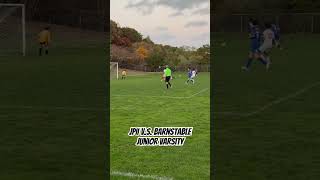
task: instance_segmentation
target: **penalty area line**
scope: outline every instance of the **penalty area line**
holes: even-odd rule
[[[146,96],[142,95],[123,95],[117,94],[111,96],[120,97],[143,97],[158,98],[164,98],[179,99],[189,99],[194,97],[202,93],[203,93],[209,89],[210,88],[206,88],[201,90],[200,91],[189,96],[184,97],[186,96],[152,96],[144,95]]]
[[[169,177],[164,177],[153,175],[149,175],[137,174],[130,172],[124,172],[116,171],[112,171],[111,174],[111,176],[119,176],[123,177],[136,178],[134,179],[139,178],[147,179],[158,180],[173,180],[173,178]]]
[[[275,105],[282,103],[298,96],[310,90],[311,89],[320,85],[320,81],[318,81],[316,82],[298,90],[297,91],[286,95],[268,103],[262,106],[258,109],[254,111],[247,113],[226,112],[215,112],[212,114],[215,114],[229,116],[248,117],[253,116],[262,112],[274,106]]]

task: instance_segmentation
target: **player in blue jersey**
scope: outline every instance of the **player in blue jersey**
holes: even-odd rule
[[[271,30],[273,31],[274,35],[274,42],[275,46],[279,48],[280,49],[282,49],[280,43],[280,30],[279,26],[278,26],[274,23],[272,24],[271,25]]]
[[[187,73],[188,77],[188,80],[187,78],[186,84],[188,84],[190,80],[194,85],[194,81],[193,72],[190,67],[189,69],[188,67],[188,75]]]
[[[248,26],[249,28],[250,49],[248,59],[246,65],[241,68],[244,70],[249,70],[253,60],[256,59],[257,59],[266,65],[267,63],[266,61],[260,58],[259,59],[259,54],[258,50],[261,44],[261,34],[257,20],[250,19],[249,22]]]

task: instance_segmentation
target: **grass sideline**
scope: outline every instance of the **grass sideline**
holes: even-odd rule
[[[252,66],[252,70],[245,72],[241,71],[241,67],[246,62],[249,43],[246,34],[213,34],[214,41],[227,43],[225,47],[214,45],[214,86],[214,112],[218,112],[214,116],[214,148],[213,152],[214,156],[215,176],[216,180],[225,179],[231,180],[246,179],[257,179],[261,180],[280,179],[298,180],[303,179],[318,179],[320,175],[318,171],[320,164],[315,159],[319,158],[318,153],[320,149],[319,137],[320,133],[316,128],[320,126],[319,119],[318,106],[320,86],[311,86],[320,81],[318,66],[320,66],[317,45],[320,39],[320,35],[312,34],[292,34],[283,36],[283,50],[274,49],[271,56],[272,63],[270,72],[266,72],[264,67],[256,61]],[[281,98],[285,99],[251,116],[239,118],[236,114],[245,114],[255,111],[271,102],[277,102]],[[284,98],[291,94],[305,89],[304,93],[300,93],[287,99]],[[219,114],[219,112],[230,112],[234,114]]]
[[[67,38],[62,42],[55,38],[54,41],[55,45],[50,49],[49,56],[37,57],[38,47],[29,48],[28,56],[0,56],[1,83],[0,94],[0,141],[1,167],[0,179],[5,180],[31,180],[79,179],[105,179],[106,145],[106,111],[102,110],[106,108],[106,69],[108,65],[106,61],[105,39],[97,40],[94,47],[90,41],[89,45],[85,39],[77,39],[78,43],[71,47],[67,44]],[[61,37],[59,33],[55,32],[54,37]],[[84,108],[103,109],[100,111],[92,110]],[[105,37],[104,32],[100,36]]]
[[[166,90],[164,82],[160,81],[160,74],[153,73],[143,76],[128,77],[126,80],[111,80],[111,144],[111,172],[124,172],[111,176],[113,180],[128,180],[132,177],[120,176],[118,174],[132,174],[136,176],[159,178],[163,177],[170,178],[177,180],[182,179],[208,179],[210,174],[210,119],[209,115],[210,101],[210,82],[208,73],[200,73],[196,80],[196,85],[185,85],[186,73],[182,74],[174,73],[176,78],[172,81],[173,89]],[[135,147],[136,137],[128,137],[128,132],[130,127],[194,127],[193,137],[187,137],[184,147]],[[169,97],[185,97],[178,99]]]

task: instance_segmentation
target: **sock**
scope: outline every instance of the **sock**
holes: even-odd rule
[[[259,61],[263,63],[265,66],[267,63],[263,58],[259,58]]]
[[[167,89],[170,87],[168,86],[170,85],[166,84]]]
[[[43,55],[42,54],[42,48],[39,48],[39,56]]]
[[[48,50],[45,50],[45,54],[48,55]]]
[[[171,88],[171,83],[169,81],[168,83]]]
[[[249,68],[252,62],[252,58],[249,58],[246,65],[246,68]]]

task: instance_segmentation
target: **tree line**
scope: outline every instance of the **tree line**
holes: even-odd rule
[[[143,38],[143,35],[133,28],[127,27],[121,27],[117,22],[110,20],[111,38],[111,57],[112,61],[120,62],[124,64],[137,65],[143,65],[148,67],[151,69],[156,69],[160,66],[167,64],[173,67],[182,66],[188,66],[205,65],[209,64],[210,58],[210,45],[206,44],[199,48],[187,46],[176,47],[168,45],[154,43],[149,36]]]

